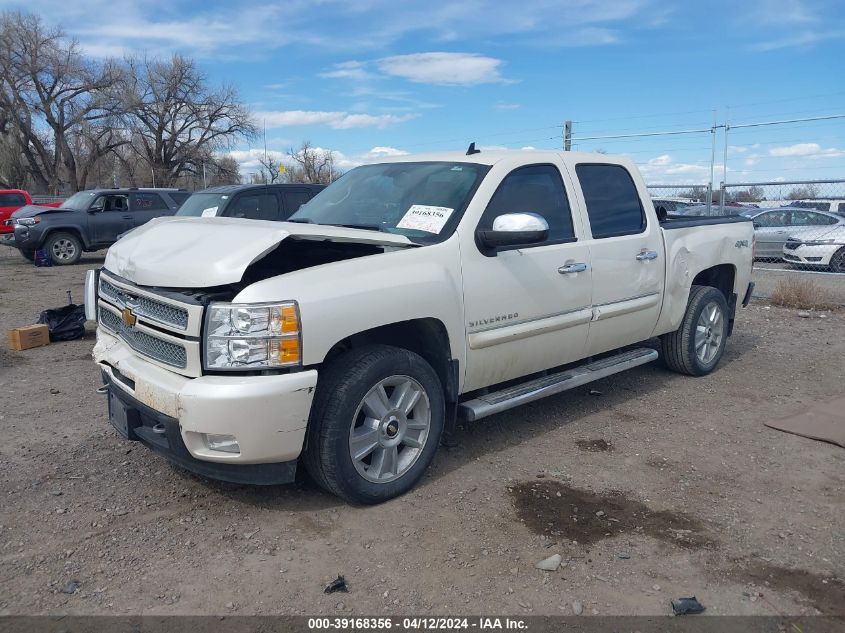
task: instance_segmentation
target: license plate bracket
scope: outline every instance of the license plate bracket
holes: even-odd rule
[[[132,439],[130,436],[130,425],[129,421],[135,411],[128,408],[115,396],[111,389],[108,396],[108,403],[109,421],[113,427],[117,430],[120,435],[127,439]]]

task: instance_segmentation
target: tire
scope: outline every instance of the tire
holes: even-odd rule
[[[33,262],[35,257],[35,251],[33,250],[20,250],[21,255],[26,259],[31,262]]]
[[[834,272],[841,273],[845,273],[845,246],[836,251],[833,255],[830,260],[830,269]]]
[[[666,366],[673,371],[693,376],[700,376],[708,374],[714,370],[723,354],[727,339],[727,332],[729,316],[727,303],[723,294],[714,287],[693,285],[691,289],[686,312],[679,328],[675,331],[661,336],[662,357]]]
[[[408,491],[418,482],[433,459],[441,438],[445,417],[445,405],[442,385],[434,370],[422,357],[408,350],[384,345],[374,345],[351,350],[330,363],[319,378],[312,408],[303,460],[307,472],[322,488],[352,503],[361,504],[381,503]],[[416,392],[418,397],[406,399],[408,415],[398,406],[402,399]],[[353,448],[358,451],[359,458],[353,457]]]
[[[50,257],[54,265],[69,265],[74,264],[80,259],[82,252],[82,245],[80,240],[76,235],[66,232],[57,232],[49,235],[44,243],[44,248]]]

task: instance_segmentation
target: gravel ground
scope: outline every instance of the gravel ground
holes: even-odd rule
[[[21,352],[0,351],[0,603],[0,615],[19,614],[572,614],[667,614],[671,598],[696,595],[710,614],[842,614],[845,591],[845,453],[841,448],[764,428],[762,423],[840,394],[845,376],[845,312],[799,318],[796,312],[756,304],[742,311],[720,370],[699,380],[675,375],[654,364],[495,417],[457,435],[453,446],[441,448],[427,476],[411,494],[377,507],[353,508],[305,483],[262,488],[207,481],[171,466],[140,445],[123,442],[107,424],[105,400],[94,393],[100,378],[90,355],[94,337]],[[67,288],[81,301],[84,270],[102,264],[102,256],[91,255],[74,267],[36,269],[12,252],[0,250],[0,319],[5,329],[35,321],[41,309],[63,305]],[[537,562],[555,553],[562,555],[563,567],[551,573],[533,568]],[[350,593],[323,594],[323,587],[340,573],[346,577]]]

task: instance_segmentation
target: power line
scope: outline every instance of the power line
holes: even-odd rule
[[[676,130],[656,132],[652,132],[618,135],[605,135],[597,136],[575,137],[571,138],[574,141],[599,140],[633,138],[659,136],[682,135],[700,133],[708,133],[712,132],[712,128],[706,128],[702,129]]]

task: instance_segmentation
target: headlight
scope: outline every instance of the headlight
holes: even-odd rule
[[[205,350],[205,368],[209,370],[251,370],[295,366],[301,363],[301,336],[298,307],[294,301],[278,303],[246,304],[213,303],[209,306],[206,321]]]
[[[37,215],[33,217],[20,218],[16,219],[15,218],[15,222],[20,225],[27,226],[31,226],[40,223],[40,219]]]
[[[835,239],[827,239],[823,240],[807,240],[802,243],[805,245],[819,245],[834,244],[838,241]]]

